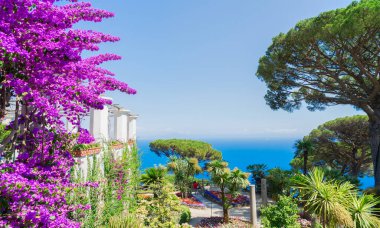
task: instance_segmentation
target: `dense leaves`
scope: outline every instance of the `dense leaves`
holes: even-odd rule
[[[167,140],[156,140],[150,143],[150,150],[160,156],[163,155],[168,157],[173,156],[187,157],[192,158],[196,158],[200,161],[209,160],[221,159],[222,156],[220,152],[212,148],[210,144],[200,141],[193,140],[175,139],[169,139]]]
[[[380,66],[380,0],[363,0],[359,2],[354,2],[347,7],[322,13],[318,16],[301,21],[285,34],[280,34],[273,39],[273,43],[268,49],[265,55],[260,59],[257,76],[267,84],[268,90],[265,98],[269,106],[273,109],[284,109],[290,111],[300,108],[302,103],[306,102],[308,110],[323,110],[327,106],[340,104],[351,105],[366,112],[369,117],[370,138],[375,178],[375,185],[380,188],[380,84],[379,80]]]
[[[275,168],[268,170],[268,174],[266,177],[268,185],[268,193],[273,199],[277,199],[279,195],[290,195],[290,188],[291,184],[290,179],[294,174],[293,172],[287,170],[283,170],[279,168]]]
[[[166,167],[160,166],[156,167],[145,169],[145,174],[142,175],[142,182],[144,183],[144,187],[153,192],[153,197],[145,197],[140,200],[138,206],[137,212],[138,216],[142,219],[147,227],[159,228],[174,227],[183,227],[178,225],[178,223],[183,222],[189,219],[191,215],[190,215],[188,209],[184,210],[185,206],[181,206],[179,198],[173,193],[174,189],[172,184],[168,182],[166,177],[167,171]]]
[[[166,181],[165,177],[167,173],[167,168],[163,166],[159,166],[155,167],[147,168],[143,174],[141,176],[141,182],[147,186],[155,184],[156,185],[160,184],[160,185]]]
[[[301,226],[297,221],[298,217],[299,219],[298,212],[298,206],[296,202],[290,197],[286,196],[280,196],[279,200],[275,204],[265,207],[260,210],[264,227],[277,228],[287,227],[288,228],[296,228]]]
[[[380,221],[377,216],[378,210],[375,205],[379,203],[379,199],[370,195],[359,195],[353,185],[347,182],[339,182],[335,180],[327,180],[323,171],[319,168],[315,168],[307,175],[301,175],[295,176],[292,180],[294,188],[298,191],[300,199],[305,203],[304,209],[311,214],[316,214],[324,227],[328,226],[363,227],[370,228],[379,227]]]
[[[321,109],[326,105],[343,104],[351,104],[367,110],[369,106],[376,105],[380,85],[376,78],[378,74],[379,47],[380,17],[380,0],[364,0],[359,3],[355,2],[346,8],[325,12],[316,17],[301,21],[286,34],[281,34],[274,38],[272,44],[268,49],[266,55],[261,58],[257,76],[266,82],[269,88],[266,98],[269,105],[275,109],[283,108],[288,110],[292,110],[300,107],[302,101],[306,102],[310,110]]]
[[[168,169],[174,173],[175,177],[175,185],[181,192],[183,197],[187,198],[190,192],[191,184],[192,183],[194,179],[194,175],[201,173],[203,171],[201,167],[199,166],[198,161],[196,158],[179,158],[172,156],[171,158],[170,156],[170,161],[167,165]]]
[[[68,203],[72,205],[80,204],[84,205],[88,205],[88,210],[79,209],[70,213],[70,217],[76,221],[80,221],[83,227],[113,227],[114,224],[129,222],[134,215],[137,205],[137,188],[140,184],[139,168],[140,166],[139,154],[136,147],[129,148],[125,147],[117,159],[113,157],[115,151],[109,146],[103,148],[102,152],[102,156],[97,156],[87,157],[88,168],[86,177],[83,176],[83,170],[78,166],[74,166],[72,170],[71,181],[76,184],[69,192],[67,198]]]
[[[306,137],[310,143],[312,148],[309,158],[307,162],[307,167],[316,166],[329,167],[338,171],[341,175],[345,175],[349,174],[355,178],[361,176],[370,174],[372,170],[372,163],[370,149],[368,130],[368,116],[357,115],[355,116],[340,118],[327,122],[319,126],[315,129]],[[295,155],[295,159],[303,159],[304,155],[297,153]],[[300,167],[300,164],[293,160],[292,164],[294,168]]]

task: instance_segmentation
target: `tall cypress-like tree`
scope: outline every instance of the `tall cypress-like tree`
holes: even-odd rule
[[[328,106],[341,104],[353,106],[366,112],[369,118],[369,133],[375,180],[375,186],[380,189],[380,0],[363,0],[359,2],[354,2],[345,8],[325,12],[316,17],[301,21],[287,33],[276,36],[264,56],[260,59],[257,76],[267,84],[268,90],[265,98],[269,106],[273,109],[282,109],[290,111],[300,108],[302,103],[306,103],[309,110],[323,110]]]

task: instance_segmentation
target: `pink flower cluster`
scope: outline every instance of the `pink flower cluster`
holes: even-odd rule
[[[114,15],[110,12],[92,8],[90,3],[80,2],[70,0],[56,4],[57,0],[0,0],[0,89],[12,95],[17,101],[20,107],[20,114],[8,127],[12,132],[11,146],[19,152],[15,161],[0,164],[0,226],[21,227],[80,227],[79,223],[70,219],[70,212],[79,208],[84,209],[88,207],[80,205],[68,206],[65,198],[67,189],[71,187],[69,171],[75,162],[68,151],[71,138],[64,128],[62,120],[66,118],[73,124],[79,126],[80,118],[88,113],[91,108],[100,109],[111,102],[99,96],[109,90],[117,90],[134,95],[136,91],[123,82],[117,81],[112,73],[98,66],[103,62],[120,59],[120,56],[109,54],[98,55],[90,58],[82,58],[82,51],[97,51],[101,42],[117,42],[120,38],[89,30],[73,29],[74,24],[83,21],[99,22]],[[86,130],[80,128],[79,143],[90,143],[93,139]],[[0,94],[0,101],[9,98]],[[0,119],[4,117],[1,111]]]

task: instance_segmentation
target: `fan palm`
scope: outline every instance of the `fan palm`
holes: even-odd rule
[[[221,190],[223,214],[223,219],[224,223],[229,223],[229,215],[228,211],[230,204],[226,196],[227,190],[231,195],[235,195],[240,189],[246,187],[249,183],[248,179],[249,175],[248,173],[245,173],[240,170],[236,168],[231,171],[228,167],[228,163],[222,160],[211,161],[211,162],[207,164],[207,171],[211,174],[211,179]]]
[[[250,174],[248,173],[246,173],[236,168],[230,172],[230,175],[228,181],[228,188],[230,193],[233,194],[237,193],[240,189],[245,187],[249,185],[249,183],[248,178]]]

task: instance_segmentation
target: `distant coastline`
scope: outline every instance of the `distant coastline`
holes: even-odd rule
[[[236,167],[246,171],[246,167],[251,164],[264,163],[270,168],[278,167],[284,169],[290,169],[289,163],[293,157],[294,153],[294,149],[293,146],[296,139],[240,139],[210,139],[205,141],[213,145],[214,148],[221,151],[225,160],[229,162],[231,168]],[[142,162],[141,169],[143,170],[146,168],[161,164],[165,165],[168,159],[164,157],[159,157],[149,150],[149,143],[153,140],[137,140],[138,146],[142,155]],[[365,177],[360,179],[362,184],[361,188],[373,187],[374,182],[372,177]],[[203,178],[208,178],[205,174]]]

